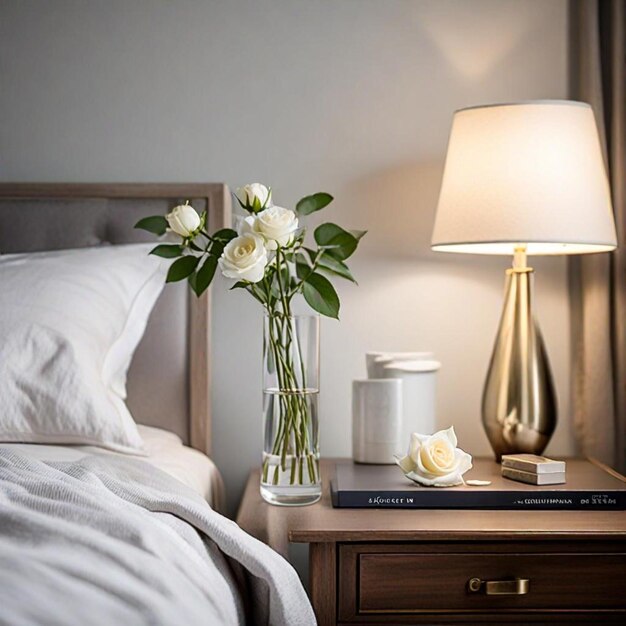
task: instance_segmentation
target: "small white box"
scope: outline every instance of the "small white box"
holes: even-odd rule
[[[528,472],[511,468],[502,467],[502,476],[509,479],[533,485],[547,485],[562,484],[566,482],[565,476],[565,472],[536,474],[532,472]]]
[[[558,461],[541,456],[530,454],[516,454],[514,455],[503,455],[501,461],[502,467],[515,469],[537,474],[562,473],[566,472],[566,465],[564,461]]]

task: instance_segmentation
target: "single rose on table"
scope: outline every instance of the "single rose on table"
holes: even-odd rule
[[[412,433],[408,454],[403,457],[396,456],[396,462],[409,479],[424,486],[446,487],[464,484],[463,474],[472,468],[472,456],[457,447],[457,439],[453,426],[446,430],[442,430],[430,435]]]

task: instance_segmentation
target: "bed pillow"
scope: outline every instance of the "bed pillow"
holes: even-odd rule
[[[122,452],[137,453],[142,451],[142,440],[126,405],[126,375],[134,352],[143,334],[151,311],[163,287],[167,262],[148,254],[152,244],[133,244],[51,252],[0,256],[0,441],[96,445]]]

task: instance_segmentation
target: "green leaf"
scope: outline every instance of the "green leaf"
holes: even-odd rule
[[[309,257],[311,263],[313,263],[316,257],[317,253],[316,251],[310,248],[306,247],[302,248],[305,250]]]
[[[324,255],[319,259],[318,264],[319,269],[341,277],[351,281],[356,284],[356,280],[355,280],[346,264],[330,255],[328,253],[324,253]]]
[[[237,237],[237,233],[235,230],[228,228],[217,230],[212,236],[213,239],[217,239],[226,243],[227,243],[234,238]]]
[[[314,232],[314,237],[317,243],[324,246],[332,244],[332,240],[337,237],[344,234],[350,235],[352,238],[352,235],[337,225],[332,223],[324,223],[317,227]]]
[[[334,275],[339,276],[357,284],[357,281],[355,280],[346,264],[336,259],[328,254],[328,250],[318,259],[317,264],[319,270]],[[309,248],[304,248],[309,258],[311,263],[313,263],[317,256],[317,252]],[[309,265],[304,255],[300,254],[298,255],[303,258],[296,261],[302,264],[302,263],[308,267]]]
[[[329,254],[338,260],[343,261],[352,255],[358,246],[358,239],[349,232],[334,224],[330,223],[324,223],[316,228],[314,232],[314,238],[318,245],[328,249],[326,254]]]
[[[229,290],[242,289],[244,289],[250,285],[250,283],[245,281],[239,281],[233,285]]]
[[[209,286],[215,274],[217,266],[217,257],[209,255],[200,268],[195,274],[196,278],[192,287],[197,296],[200,296]]]
[[[167,283],[180,281],[185,279],[194,272],[201,258],[191,255],[187,255],[178,259],[171,265],[167,274],[166,281]]]
[[[152,217],[147,217],[140,220],[135,224],[135,228],[145,230],[159,236],[165,234],[168,224],[166,218],[163,216],[150,216]]]
[[[210,250],[211,254],[219,258],[228,242],[237,237],[237,232],[232,229],[226,228],[220,230],[213,234],[212,238],[213,240]]]
[[[217,258],[218,258],[222,255],[224,248],[226,244],[224,242],[220,241],[215,241],[211,244],[210,249],[210,253]]]
[[[184,251],[184,247],[180,245],[175,245],[161,244],[152,249],[149,254],[155,255],[164,258],[173,258],[178,257],[182,255]]]
[[[296,257],[296,274],[299,279],[304,280],[312,273],[312,269],[306,258],[302,253],[298,253]]]
[[[311,273],[303,283],[303,294],[306,301],[314,310],[323,315],[333,318],[338,319],[340,304],[338,296],[334,288],[328,279],[321,275],[316,273]]]
[[[369,231],[364,230],[351,230],[350,232],[358,241]]]
[[[303,198],[296,204],[296,213],[299,215],[305,216],[317,211],[325,207],[332,202],[333,198],[329,193],[320,192]]]

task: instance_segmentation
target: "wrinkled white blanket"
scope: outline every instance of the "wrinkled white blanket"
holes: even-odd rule
[[[285,625],[316,624],[312,609],[295,571],[283,558],[263,544],[246,534],[233,522],[213,511],[199,495],[164,473],[140,461],[115,457],[88,457],[72,463],[34,461],[0,445],[0,624],[93,625],[208,625],[249,623]]]

